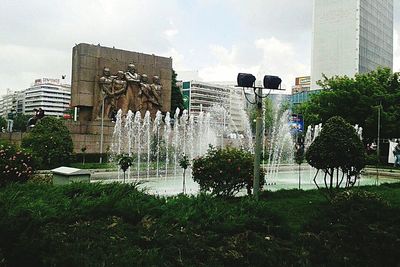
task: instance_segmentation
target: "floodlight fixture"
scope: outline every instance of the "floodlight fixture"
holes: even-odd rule
[[[237,77],[237,81],[238,87],[245,87],[250,88],[254,87],[254,85],[256,78],[254,75],[246,73],[239,73]]]
[[[269,89],[280,89],[280,87],[282,80],[278,76],[266,75],[265,74],[263,81],[264,88]]]

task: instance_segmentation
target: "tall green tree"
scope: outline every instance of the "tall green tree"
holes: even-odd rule
[[[71,160],[73,149],[73,144],[69,129],[64,125],[63,120],[52,117],[45,117],[38,122],[28,135],[22,141],[22,147],[31,152],[33,157],[37,162],[39,168],[48,169],[57,167],[69,164]]]
[[[174,114],[176,109],[178,108],[182,111],[184,108],[183,96],[181,91],[177,84],[177,75],[175,71],[173,69],[172,71],[171,90],[171,114]]]
[[[358,74],[353,78],[336,76],[331,78],[326,78],[320,84],[324,90],[318,94],[312,95],[309,101],[304,103],[298,108],[298,112],[303,114],[307,124],[316,124],[326,122],[330,117],[337,116],[341,116],[348,122],[353,125],[358,124],[363,127],[364,138],[371,139],[376,138],[378,119],[378,109],[381,108],[381,136],[388,138],[400,137],[399,117],[400,119],[400,78],[399,73],[394,73],[388,68],[378,68],[377,70],[364,74]]]

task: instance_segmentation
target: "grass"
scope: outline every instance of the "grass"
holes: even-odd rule
[[[80,169],[117,169],[117,166],[113,163],[86,163],[84,164],[80,162],[70,163],[71,167],[72,167]]]
[[[215,198],[208,195],[164,197],[151,196],[131,185],[113,184],[73,184],[65,186],[54,186],[43,184],[28,183],[11,185],[0,190],[0,265],[9,266],[224,266],[338,266],[362,266],[369,262],[381,262],[380,266],[389,266],[400,262],[398,253],[400,234],[400,184],[389,184],[378,187],[370,186],[361,189],[380,195],[391,206],[386,206],[373,198],[363,206],[353,206],[354,200],[345,205],[334,206],[318,191],[285,190],[276,192],[263,192],[259,201],[249,197],[231,198]],[[352,251],[361,251],[373,248],[375,252],[367,257],[354,256]],[[343,240],[336,239],[345,232],[345,243],[352,245],[341,251]],[[370,208],[377,217],[363,214]],[[363,231],[358,235],[354,234],[354,225]],[[328,259],[336,264],[320,264]],[[330,258],[329,250],[335,257]],[[372,247],[377,243],[381,247]],[[387,258],[378,258],[383,255]]]

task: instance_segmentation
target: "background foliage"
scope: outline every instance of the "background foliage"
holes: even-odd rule
[[[338,77],[326,78],[320,83],[323,89],[320,93],[312,95],[309,101],[304,103],[295,109],[296,111],[304,115],[305,123],[310,124],[324,123],[330,118],[334,116],[341,116],[348,122],[353,125],[358,124],[363,127],[363,135],[368,141],[376,137],[378,112],[379,105],[382,104],[381,115],[381,136],[385,138],[396,138],[400,136],[399,117],[400,119],[400,84],[399,73],[394,73],[388,68],[380,68],[375,71],[364,74],[357,74],[355,78],[343,77]]]
[[[69,164],[71,160],[73,149],[72,139],[68,129],[64,124],[62,120],[52,117],[45,117],[38,122],[28,135],[22,141],[22,147],[29,150],[32,154],[33,158],[37,161],[39,168],[45,169],[49,169]]]

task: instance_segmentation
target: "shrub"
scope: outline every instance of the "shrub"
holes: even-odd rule
[[[210,191],[215,195],[232,196],[245,187],[248,194],[251,194],[251,188],[253,187],[254,169],[254,158],[250,152],[240,149],[228,147],[224,149],[217,149],[213,147],[210,147],[206,155],[193,160],[193,177],[194,181],[198,182],[202,191]],[[260,179],[260,188],[264,183],[264,179]],[[260,177],[265,176],[261,170]]]
[[[32,159],[30,155],[18,149],[13,145],[0,145],[0,187],[4,186],[12,182],[24,182],[28,180],[31,175],[32,177],[34,170],[32,164]]]
[[[400,231],[397,225],[400,218],[398,208],[392,208],[389,204],[376,194],[364,191],[359,190],[355,191],[345,191],[338,194],[332,199],[331,205],[319,210],[317,214],[306,227],[306,231],[300,238],[302,245],[310,256],[311,261],[313,266],[326,266],[326,262],[331,266],[397,266],[400,261],[400,257],[398,253],[400,249]]]
[[[43,169],[58,167],[62,165],[68,165],[71,160],[73,149],[73,143],[68,128],[63,124],[62,120],[52,117],[45,117],[39,121],[29,134],[22,141],[22,147],[23,147],[31,151],[33,156],[37,162],[39,167]]]

